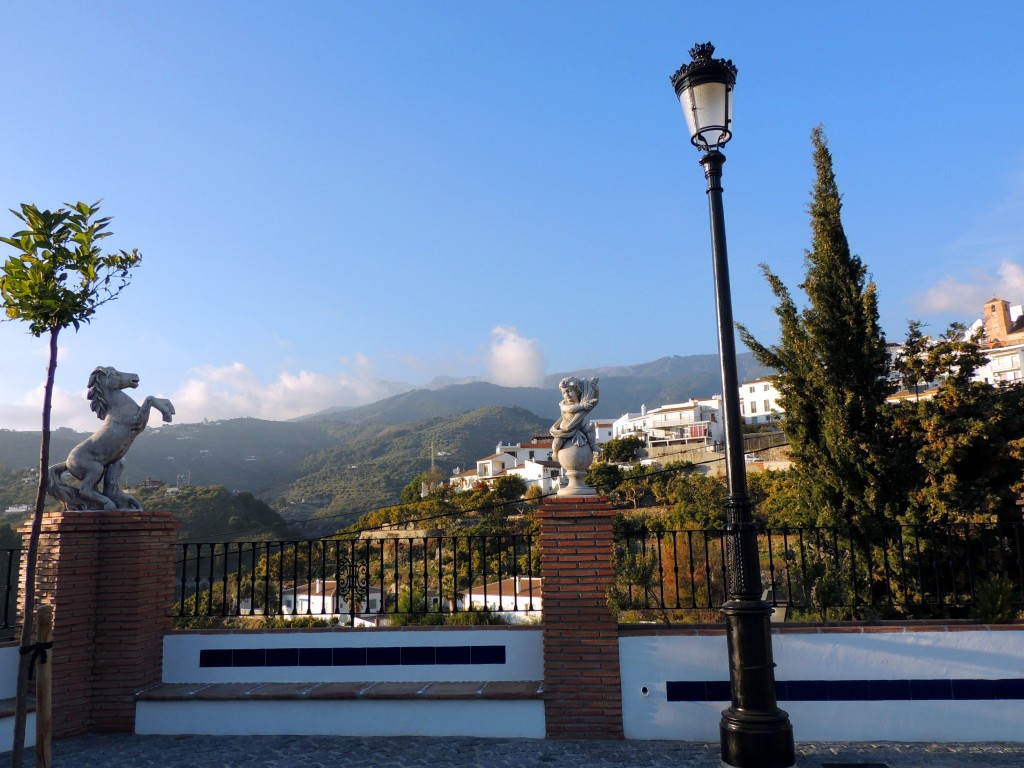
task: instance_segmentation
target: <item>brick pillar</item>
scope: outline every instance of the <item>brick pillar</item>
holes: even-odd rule
[[[541,528],[541,570],[543,578],[543,615],[546,736],[553,739],[610,739],[623,737],[617,620],[607,604],[607,592],[615,580],[611,560],[613,548],[612,520],[615,514],[603,497],[555,498],[544,501],[539,513]]]
[[[55,605],[53,641],[53,725],[55,738],[90,731],[135,731],[135,691],[161,680],[163,636],[171,627],[170,611],[174,600],[174,540],[178,524],[169,512],[93,511],[47,512],[43,518],[37,561],[37,602]]]

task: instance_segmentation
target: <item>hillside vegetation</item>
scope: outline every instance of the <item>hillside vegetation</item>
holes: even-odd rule
[[[500,441],[524,441],[534,434],[546,433],[550,423],[523,409],[487,406],[456,417],[438,417],[407,424],[387,426],[351,425],[353,433],[335,447],[312,456],[303,463],[301,476],[290,488],[281,509],[285,519],[308,530],[327,532],[346,526],[374,508],[397,503],[402,490],[412,478],[431,467],[432,459],[443,476],[448,476],[454,468],[475,466],[476,459],[492,454]]]
[[[165,486],[132,489],[145,508],[171,511],[182,526],[179,539],[199,539],[203,541],[242,540],[250,541],[271,539],[278,540],[298,537],[297,533],[289,529],[283,518],[265,502],[246,492],[231,492],[221,486],[211,487],[186,487],[169,489]]]

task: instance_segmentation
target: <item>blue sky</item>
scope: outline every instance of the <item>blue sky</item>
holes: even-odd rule
[[[422,386],[436,376],[478,376],[503,384],[534,384],[546,373],[716,351],[705,181],[668,79],[696,42],[710,41],[739,67],[733,140],[726,149],[725,206],[736,318],[765,340],[775,340],[774,301],[756,265],[764,261],[795,289],[810,239],[806,207],[813,181],[809,131],[823,122],[832,149],[851,248],[866,261],[879,288],[883,328],[897,341],[912,317],[938,332],[951,320],[973,321],[990,295],[1024,303],[1024,57],[1021,52],[1024,4],[1005,2],[718,3],[498,2],[183,2],[8,3],[0,13],[4,35],[1,209],[103,198],[103,214],[114,216],[110,248],[138,248],[145,257],[131,286],[80,332],[63,335],[54,423],[88,429],[96,424],[83,399],[88,371],[102,363],[141,374],[140,393],[171,397],[183,422],[243,415],[282,419],[332,406],[372,401],[392,393],[389,381]],[[0,323],[0,428],[37,429],[47,346],[15,323]],[[6,213],[0,231],[9,235],[20,223]]]

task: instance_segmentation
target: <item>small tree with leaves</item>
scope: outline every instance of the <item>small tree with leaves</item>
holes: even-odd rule
[[[12,212],[24,225],[10,237],[0,237],[0,241],[16,251],[6,259],[0,272],[0,295],[6,320],[26,322],[31,336],[49,338],[49,355],[44,388],[38,486],[26,558],[25,611],[20,644],[22,649],[18,670],[12,766],[21,768],[23,760],[28,680],[32,656],[26,651],[32,644],[36,557],[47,488],[52,398],[60,332],[70,326],[77,330],[90,321],[99,307],[115,298],[129,282],[132,269],[140,263],[141,255],[135,250],[103,254],[98,243],[111,234],[107,229],[111,218],[96,218],[100,205],[80,202],[50,212],[27,203]]]
[[[640,452],[645,446],[644,440],[634,434],[611,439],[601,447],[600,459],[607,463],[630,463],[636,460]]]

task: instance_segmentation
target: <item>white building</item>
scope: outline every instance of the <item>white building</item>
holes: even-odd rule
[[[779,421],[784,412],[779,403],[779,392],[768,378],[763,378],[743,383],[739,388],[741,411],[741,415],[745,424],[755,424]]]
[[[562,473],[560,465],[551,459],[552,443],[550,436],[533,436],[529,442],[512,444],[498,443],[495,453],[476,462],[476,470],[456,471],[447,482],[457,491],[470,491],[482,484],[490,485],[501,476],[510,475],[518,476],[526,483],[527,489],[536,485],[544,495],[557,491]]]
[[[348,601],[348,589],[342,589],[339,593],[337,581],[317,579],[312,584],[306,583],[284,588],[281,595],[281,612],[285,617],[295,618],[306,616],[328,620],[348,621],[350,617],[350,605]],[[370,586],[365,597],[365,605],[356,604],[356,623],[363,626],[376,624],[376,616],[381,610],[384,598],[380,589]],[[239,611],[241,615],[248,615],[252,607],[251,598],[242,598],[239,603]]]
[[[505,444],[500,442],[495,449],[496,454],[507,454],[519,461],[533,460],[542,461],[552,460],[552,438],[548,435],[535,435],[526,443]]]
[[[516,465],[516,457],[509,453],[505,452],[498,452],[477,461],[477,470],[478,480],[485,482],[492,481],[501,475],[507,470]]]
[[[464,592],[461,597],[462,603],[469,609],[507,612],[503,616],[511,623],[526,623],[540,621],[542,613],[542,579],[538,577],[515,577],[496,582],[490,582],[472,587]]]
[[[589,423],[593,426],[593,429],[597,445],[602,445],[610,440],[614,437],[614,428],[615,420],[601,419],[603,420],[594,420]]]
[[[638,413],[628,412],[613,422],[612,432],[613,438],[618,439],[634,435],[638,436],[645,440],[649,427],[649,422],[645,405],[641,405],[641,411]]]
[[[613,437],[620,438],[634,435],[644,439],[649,448],[663,448],[673,446],[691,447],[710,446],[724,441],[720,415],[720,397],[706,399],[691,399],[687,402],[667,405],[650,410],[641,405],[641,413],[627,413],[613,423]]]
[[[529,459],[505,471],[505,474],[518,476],[526,483],[527,489],[537,486],[544,495],[556,492],[560,486],[560,480],[562,473],[561,467],[558,462],[547,460],[529,460]]]
[[[721,427],[720,410],[720,398],[711,399],[691,399],[684,403],[666,405],[646,412],[648,423],[648,445],[653,448],[683,446],[711,445],[724,440]]]
[[[459,468],[456,468],[453,474],[448,480],[448,484],[457,492],[471,491],[481,481],[476,469],[472,469],[463,471]]]
[[[1024,343],[1009,346],[994,348],[986,350],[988,361],[986,365],[978,368],[975,374],[975,380],[993,384],[1001,384],[1021,381],[1024,376]]]

